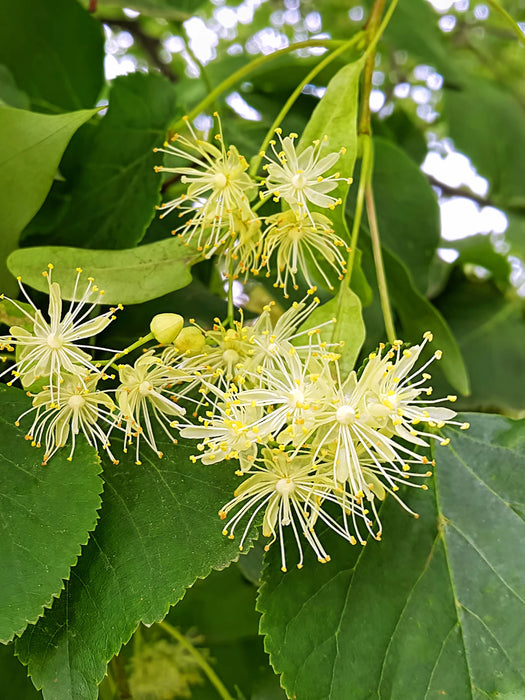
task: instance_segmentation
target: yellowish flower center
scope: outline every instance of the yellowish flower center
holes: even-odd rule
[[[297,189],[302,189],[306,186],[307,182],[306,178],[302,172],[298,172],[292,177],[291,182],[292,186]]]
[[[68,399],[68,406],[75,411],[79,410],[85,405],[86,401],[81,395],[75,394]]]
[[[355,410],[350,406],[342,406],[337,409],[335,417],[338,422],[344,425],[349,425],[353,423],[355,419],[356,415]]]
[[[295,484],[291,479],[287,478],[283,478],[276,482],[275,489],[280,495],[290,495],[295,489]]]
[[[213,188],[217,190],[221,190],[225,188],[228,184],[228,179],[226,175],[222,172],[218,172],[213,176],[212,180]]]
[[[52,333],[47,336],[47,343],[50,348],[55,349],[60,349],[63,345],[63,338],[60,336]]]
[[[147,381],[143,381],[139,386],[139,390],[140,394],[144,396],[148,394],[152,389],[152,387],[151,383]]]

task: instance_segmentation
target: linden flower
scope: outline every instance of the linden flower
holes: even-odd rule
[[[265,440],[267,436],[261,433],[257,425],[262,415],[262,409],[250,406],[226,405],[223,400],[223,395],[215,387],[208,385],[210,390],[218,396],[219,401],[213,401],[213,410],[206,412],[206,418],[199,416],[200,425],[189,425],[180,429],[180,433],[183,438],[196,439],[200,441],[197,446],[201,454],[191,458],[194,463],[199,459],[205,464],[212,464],[223,460],[238,459],[240,463],[240,472],[248,471],[256,456],[258,443]],[[205,396],[210,401],[209,393]]]
[[[33,325],[30,330],[16,326],[10,327],[10,336],[0,337],[0,349],[18,349],[18,360],[11,371],[15,378],[19,378],[24,386],[29,387],[42,377],[49,378],[52,401],[60,398],[62,376],[64,372],[81,377],[87,372],[98,372],[92,361],[92,356],[84,350],[104,349],[89,345],[78,345],[77,341],[95,336],[105,329],[115,318],[115,307],[93,318],[90,317],[92,312],[101,301],[104,293],[93,284],[93,278],[88,278],[88,283],[78,301],[71,301],[68,310],[63,315],[60,285],[52,280],[53,265],[48,265],[49,270],[42,273],[47,278],[49,295],[48,321],[29,298],[19,278],[21,292],[33,308],[33,312],[28,312],[15,301],[10,300]],[[77,299],[77,291],[82,270],[78,267],[72,299]]]
[[[274,154],[278,162],[268,158],[270,162],[263,167],[268,173],[265,183],[268,190],[261,192],[261,198],[272,194],[276,201],[283,198],[299,217],[308,216],[315,227],[315,223],[308,207],[308,202],[320,207],[332,209],[337,205],[341,203],[340,199],[327,194],[336,188],[339,181],[351,182],[345,178],[341,178],[338,173],[324,177],[325,173],[335,165],[343,151],[339,153],[330,153],[321,157],[321,150],[327,141],[326,137],[321,140],[317,140],[298,155],[294,144],[297,134],[291,134],[285,138],[281,137],[282,132],[279,128],[276,132],[280,142],[281,150],[277,151],[275,147],[276,141],[270,142]]]
[[[297,352],[298,356],[303,359],[314,357],[317,351],[320,355],[327,346],[319,340],[320,330],[326,325],[332,325],[332,320],[315,327],[303,329],[303,326],[312,312],[316,309],[320,302],[318,296],[310,297],[316,289],[312,289],[302,301],[293,303],[274,323],[272,319],[272,310],[273,302],[263,307],[263,311],[253,326],[253,335],[250,340],[253,347],[253,351],[249,360],[245,361],[245,367],[246,373],[253,375],[265,370],[279,369],[280,363],[279,357],[285,359],[293,352]],[[307,343],[300,343],[302,337]]]
[[[59,403],[55,403],[55,398],[50,388],[46,388],[33,397],[33,407],[20,416],[16,424],[26,415],[36,410],[36,416],[26,437],[34,446],[39,447],[44,443],[45,453],[42,463],[45,465],[54,454],[65,445],[71,433],[72,445],[68,460],[72,459],[75,450],[77,437],[81,432],[91,446],[96,447],[98,443],[105,449],[114,463],[118,463],[110,451],[107,436],[98,423],[100,419],[111,424],[111,418],[115,405],[107,393],[95,389],[100,376],[85,376],[63,375]]]
[[[309,215],[298,213],[293,209],[267,217],[269,225],[265,231],[259,269],[265,265],[267,269],[266,275],[270,277],[270,259],[277,250],[277,279],[275,285],[284,289],[285,297],[288,297],[287,287],[290,280],[294,289],[298,288],[296,281],[296,273],[301,272],[310,288],[314,287],[310,273],[310,269],[316,270],[329,289],[334,289],[323,267],[322,261],[333,269],[341,280],[345,272],[345,260],[340,249],[348,250],[344,241],[334,233],[329,218],[315,211]]]
[[[184,360],[179,366],[184,370],[197,371],[206,376],[208,380],[217,379],[224,376],[228,381],[242,381],[240,370],[245,360],[253,354],[253,328],[245,325],[240,321],[234,321],[234,328],[226,328],[219,318],[214,318],[214,327],[210,330],[200,329],[206,338],[206,343],[203,347],[201,352]],[[193,325],[198,328],[197,324]]]
[[[423,437],[436,438],[432,435],[414,427],[423,421],[430,426],[440,428],[447,424],[454,424],[465,430],[470,425],[452,420],[456,415],[456,411],[435,405],[446,401],[453,402],[457,399],[451,395],[437,399],[419,398],[423,395],[430,396],[433,390],[424,384],[432,377],[425,370],[436,359],[440,359],[441,351],[436,351],[430,359],[416,371],[412,371],[425,345],[432,340],[432,333],[426,332],[422,344],[403,349],[403,341],[396,341],[389,350],[383,353],[385,346],[381,345],[378,352],[370,355],[359,381],[362,388],[367,413],[374,418],[382,429],[395,434],[412,443],[427,446],[428,442]]]
[[[256,218],[250,207],[250,201],[256,194],[256,185],[246,172],[249,164],[233,145],[228,148],[223,144],[222,128],[219,120],[219,133],[214,136],[219,145],[212,144],[199,138],[187,120],[186,121],[191,134],[191,139],[179,134],[172,136],[171,143],[166,142],[163,147],[155,150],[190,161],[190,165],[183,167],[155,166],[156,172],[166,172],[181,175],[181,182],[188,185],[187,192],[171,201],[163,203],[159,208],[163,217],[175,209],[180,209],[179,217],[189,213],[191,217],[174,231],[189,242],[196,234],[198,248],[208,257],[227,241],[228,237],[235,235],[235,221],[236,217],[249,221]]]
[[[320,375],[310,373],[308,360],[303,362],[292,347],[286,359],[277,356],[274,358],[276,369],[267,370],[261,369],[260,374],[261,387],[231,392],[228,405],[248,405],[268,408],[267,412],[258,422],[257,427],[265,435],[271,435],[283,445],[291,441],[300,446],[316,424],[316,415],[324,400],[324,381],[319,381]]]
[[[249,476],[235,491],[234,498],[219,511],[220,518],[224,520],[233,509],[237,512],[227,521],[222,533],[234,539],[236,526],[250,512],[238,549],[243,549],[245,539],[258,513],[264,508],[263,535],[272,539],[265,547],[266,551],[278,538],[280,543],[282,570],[287,571],[287,564],[283,529],[289,525],[292,529],[299,553],[298,568],[302,568],[304,559],[300,532],[315,553],[319,561],[324,563],[330,560],[314,529],[315,522],[319,517],[336,532],[350,542],[355,542],[350,533],[322,509],[321,504],[325,499],[336,500],[331,493],[333,483],[325,475],[317,473],[312,464],[311,455],[290,456],[284,452],[263,448],[262,459],[248,472]]]
[[[141,464],[139,457],[140,439],[143,438],[159,457],[163,456],[156,443],[152,421],[153,417],[173,443],[177,442],[168,429],[176,423],[173,418],[178,418],[185,414],[185,409],[175,403],[180,395],[172,390],[172,386],[184,378],[184,374],[169,367],[150,350],[136,360],[133,367],[126,365],[119,365],[120,385],[116,391],[116,397],[120,412],[112,425],[121,427],[124,422],[124,452],[127,452],[127,445],[136,437],[136,463]]]

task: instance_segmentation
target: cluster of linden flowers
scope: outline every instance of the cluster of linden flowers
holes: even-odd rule
[[[234,322],[229,328],[217,319],[213,328],[206,331],[174,314],[161,314],[152,320],[150,337],[160,344],[144,351],[132,365],[119,362],[137,343],[119,354],[82,341],[93,340],[114,318],[114,308],[95,317],[92,313],[102,294],[90,279],[82,292],[80,269],[77,273],[73,298],[64,313],[59,284],[52,281],[52,265],[45,273],[49,289],[48,319],[34,306],[20,283],[22,294],[32,306],[13,301],[28,323],[10,328],[9,336],[0,337],[0,348],[16,352],[16,363],[5,369],[27,389],[33,405],[19,419],[33,413],[33,421],[26,437],[37,447],[44,447],[44,464],[71,438],[70,460],[73,456],[77,436],[82,433],[90,445],[104,449],[116,464],[109,442],[111,434],[121,433],[125,452],[134,443],[138,465],[141,450],[150,448],[160,457],[155,431],[161,429],[175,443],[177,435],[197,441],[197,452],[192,459],[207,465],[233,461],[241,483],[218,515],[226,521],[223,533],[233,538],[242,520],[244,529],[240,539],[240,549],[258,516],[263,522],[263,536],[280,543],[282,567],[286,571],[285,528],[290,528],[298,548],[298,567],[303,565],[303,541],[310,545],[321,563],[330,560],[315,530],[319,522],[326,525],[350,543],[365,543],[368,536],[382,537],[378,505],[388,494],[411,512],[398,493],[400,483],[426,488],[425,483],[409,482],[409,477],[429,477],[431,462],[422,452],[433,438],[446,445],[447,441],[429,430],[456,423],[454,411],[438,405],[447,399],[430,399],[428,365],[440,356],[439,350],[416,370],[416,364],[431,335],[427,332],[421,344],[406,348],[400,340],[371,354],[360,372],[341,377],[339,363],[341,345],[327,345],[322,339],[322,328],[308,328],[308,317],[319,301],[311,296],[293,305],[274,322],[269,305],[254,323]],[[113,353],[106,362],[94,360],[93,351]],[[113,382],[113,388],[102,389],[103,382]]]
[[[289,283],[297,290],[296,274],[300,271],[310,288],[315,287],[308,269],[314,270],[329,288],[334,289],[324,266],[331,266],[341,280],[345,272],[345,256],[341,253],[348,250],[346,244],[334,231],[329,217],[312,209],[312,205],[318,208],[333,210],[342,200],[331,195],[341,181],[349,182],[337,173],[326,174],[334,168],[342,152],[324,152],[328,145],[326,137],[316,141],[298,153],[295,144],[297,133],[283,137],[280,128],[276,132],[277,140],[270,141],[272,158],[261,153],[268,161],[263,167],[267,177],[254,180],[248,173],[248,162],[233,145],[225,147],[220,121],[214,144],[200,138],[187,120],[190,138],[178,133],[157,150],[187,163],[181,167],[156,166],[155,171],[175,174],[187,188],[183,194],[160,205],[161,218],[176,209],[183,222],[174,230],[187,244],[195,240],[198,249],[206,258],[216,254],[223,260],[226,274],[235,277],[257,274],[264,268],[268,277],[271,273],[271,266],[276,259],[276,286],[283,288],[286,296]],[[286,211],[263,217],[257,215],[258,206],[269,198],[285,203]]]

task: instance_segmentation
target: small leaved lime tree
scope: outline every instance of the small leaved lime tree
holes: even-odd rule
[[[525,467],[524,328],[522,317],[525,118],[522,27],[494,0],[470,10],[466,1],[440,19],[426,0],[386,0],[313,9],[307,2],[286,2],[279,10],[248,0],[235,8],[202,3],[198,20],[191,3],[137,0],[128,8],[69,0],[3,2],[0,6],[0,228],[3,253],[1,320],[1,537],[0,675],[3,697],[60,699],[281,698],[316,700],[525,697],[524,552]],[[508,229],[498,238],[479,235],[450,244],[440,239],[438,195],[505,212]],[[487,184],[487,194],[445,184],[431,176],[426,152],[454,152],[463,149]],[[190,29],[206,19],[218,48],[215,60],[202,62]],[[107,85],[103,77],[102,24],[106,33],[106,70],[124,59],[135,70]],[[264,49],[276,26],[283,26],[280,48]]]

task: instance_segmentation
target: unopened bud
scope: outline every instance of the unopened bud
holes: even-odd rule
[[[184,318],[178,314],[172,313],[163,313],[155,315],[150,324],[150,331],[158,342],[164,344],[172,343],[179,335],[184,325]]]
[[[182,352],[194,354],[199,353],[205,345],[205,338],[202,332],[196,326],[189,326],[182,329],[173,343],[176,348]]]

